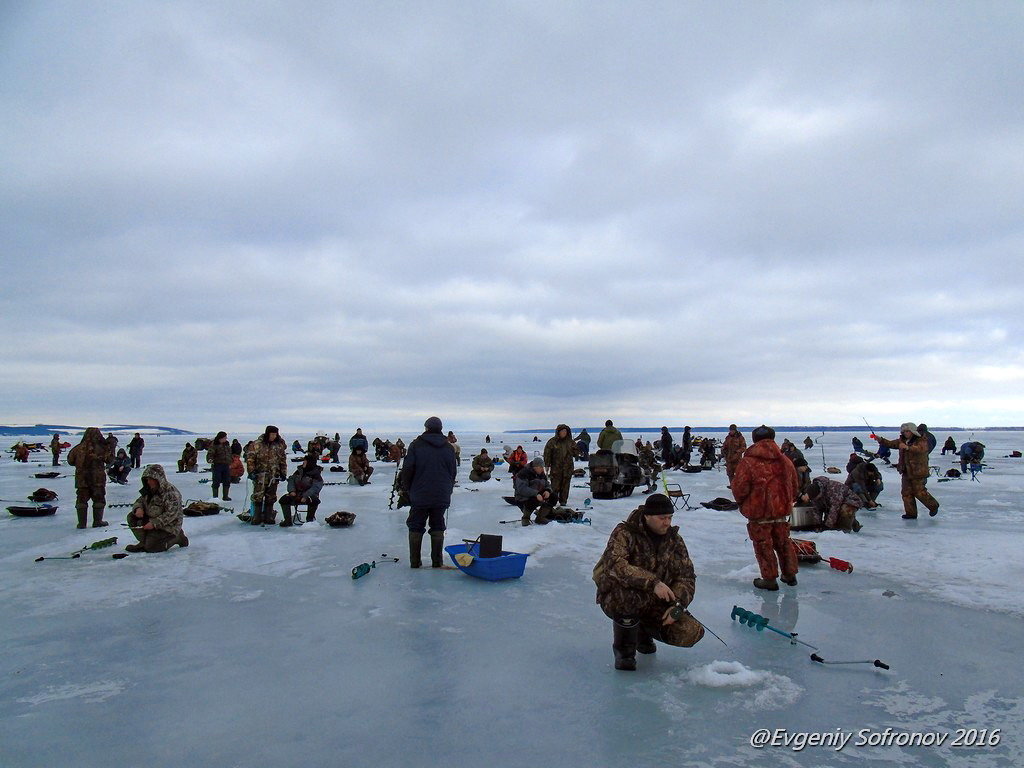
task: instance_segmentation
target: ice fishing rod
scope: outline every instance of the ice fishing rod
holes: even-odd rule
[[[687,615],[715,637],[727,647],[729,646],[725,641],[705,624],[698,619],[685,607],[676,601],[669,610],[669,615],[674,621],[678,621],[682,616]]]
[[[385,552],[379,557],[384,558],[380,561],[373,560],[369,563],[363,562],[352,569],[352,579],[354,580],[366,575],[378,565],[386,563],[395,563],[399,562],[399,557],[389,557]]]
[[[110,538],[98,541],[86,546],[81,549],[74,552],[68,556],[41,556],[36,558],[35,562],[40,562],[46,560],[71,559],[78,559],[82,553],[89,551],[94,551],[115,545],[117,542],[117,537]]]
[[[785,632],[769,625],[769,621],[767,617],[762,616],[734,605],[731,614],[731,619],[735,620],[738,619],[740,623],[752,627],[758,632],[767,629],[789,639],[791,644],[799,643],[816,651],[819,648],[796,638],[796,633]]]
[[[877,659],[871,660],[839,661],[827,661],[816,653],[809,655],[812,661],[822,664],[838,665],[845,664],[871,664],[875,667],[887,670],[890,669],[889,665]]]

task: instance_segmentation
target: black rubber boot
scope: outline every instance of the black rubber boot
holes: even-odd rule
[[[409,531],[410,568],[419,568],[422,566],[421,553],[422,540],[425,533],[422,532]]]
[[[280,524],[280,527],[291,527],[293,524],[291,506],[282,504],[283,515],[283,519]]]
[[[262,525],[263,521],[263,502],[258,501],[253,503],[253,510],[251,516],[250,523],[253,525]]]
[[[227,501],[231,500],[228,494],[229,490],[228,484],[223,484],[223,491],[222,500]],[[216,493],[213,495],[216,496]]]
[[[650,633],[641,625],[637,631],[637,643],[636,648],[639,653],[646,654],[651,654],[656,653],[657,649],[655,642]]]
[[[220,484],[214,483],[212,486],[212,498],[218,498],[220,489]]]
[[[85,529],[87,526],[87,519],[88,511],[86,505],[76,505],[76,511],[78,520],[77,527],[79,529]]]
[[[108,523],[103,518],[105,508],[105,504],[98,505],[94,503],[93,506],[93,519],[92,528],[108,527]]]
[[[433,568],[439,568],[443,566],[443,555],[444,531],[430,531],[431,553],[431,563]]]
[[[614,669],[626,671],[636,671],[635,654],[637,649],[638,627],[635,623],[628,627],[624,627],[617,622],[613,622],[613,650],[615,658]]]

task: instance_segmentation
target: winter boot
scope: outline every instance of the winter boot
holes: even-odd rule
[[[635,654],[637,649],[638,626],[634,623],[625,628],[618,622],[613,622],[613,650],[615,658],[614,669],[628,671],[636,671],[636,666]]]
[[[531,512],[524,512],[522,518],[522,526],[525,527],[531,524]]]
[[[409,538],[410,562],[410,568],[419,568],[422,566],[421,555],[421,548],[424,532],[409,531]]]
[[[108,524],[103,518],[105,508],[105,504],[100,504],[100,505],[93,503],[93,519],[92,528],[108,527]]]
[[[178,544],[181,548],[185,548],[189,546],[189,540],[182,529],[178,534],[176,541],[172,542]]]
[[[262,501],[255,501],[252,506],[252,510],[250,524],[255,525],[262,525],[263,521],[263,509],[264,505]]]
[[[937,501],[934,508],[929,508],[929,516],[933,517],[937,515],[939,510],[939,505]]]
[[[305,522],[314,522],[316,518],[315,517],[315,510],[308,508],[306,514],[305,518]]]
[[[212,485],[212,498],[216,499],[219,495],[220,486],[217,482]]]
[[[795,575],[790,577],[782,576],[780,580],[785,584],[789,586],[797,586],[797,579]]]
[[[87,526],[87,517],[88,511],[86,505],[82,504],[76,505],[76,509],[78,521],[77,528],[80,529],[85,529]]]
[[[540,525],[544,525],[548,524],[550,516],[554,509],[549,505],[545,504],[537,508],[535,519],[536,524]]]
[[[433,568],[441,568],[443,565],[443,553],[444,531],[430,531],[431,555],[431,563]]]
[[[228,494],[229,490],[228,484],[223,484],[223,491],[222,500],[227,501],[231,500]],[[214,497],[216,497],[216,493],[214,493]]]
[[[263,524],[273,526],[276,521],[276,510],[274,506],[275,502],[270,501],[264,502],[263,509]]]
[[[779,587],[776,578],[769,579],[757,578],[753,580],[753,584],[756,588],[768,591],[778,591]]]
[[[145,547],[141,542],[134,544],[130,544],[125,547],[125,551],[132,553],[139,553],[145,551]]]
[[[656,645],[650,633],[641,625],[637,627],[638,629],[636,650],[640,653],[645,654],[652,654],[657,652]]]
[[[290,506],[286,505],[282,505],[283,514],[283,518],[280,524],[280,527],[289,527],[293,526],[293,521],[292,514]]]

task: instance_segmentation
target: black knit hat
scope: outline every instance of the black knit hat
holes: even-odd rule
[[[655,493],[648,496],[642,508],[644,515],[672,515],[674,511],[671,501],[665,494]]]

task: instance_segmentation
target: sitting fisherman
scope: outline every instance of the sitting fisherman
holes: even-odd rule
[[[142,486],[140,494],[127,518],[128,526],[139,542],[127,546],[125,551],[154,553],[166,551],[176,544],[183,548],[190,544],[182,529],[183,515],[181,493],[167,480],[162,465],[152,464],[145,467],[142,472]]]
[[[120,484],[127,484],[128,477],[132,466],[132,460],[124,449],[118,449],[114,462],[108,470],[108,476],[112,482]]]
[[[293,526],[293,515],[291,507],[298,504],[308,504],[305,521],[310,522],[315,521],[315,513],[320,503],[319,495],[323,487],[322,468],[318,462],[316,454],[309,454],[287,481],[287,493],[282,496],[279,501],[283,512],[283,519],[279,526],[288,527]]]
[[[484,482],[490,480],[493,472],[494,464],[486,449],[481,449],[480,454],[474,457],[472,461],[472,469],[469,475],[470,482]]]
[[[197,471],[198,457],[198,453],[195,447],[190,443],[186,443],[179,461],[178,462],[178,472],[180,473]]]
[[[374,471],[366,454],[366,450],[363,446],[358,446],[352,450],[349,457],[348,468],[351,475],[358,485],[362,486],[370,483],[370,477]]]

